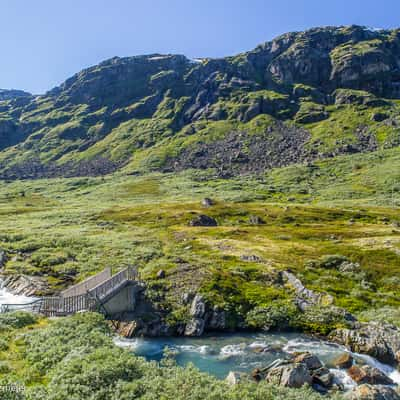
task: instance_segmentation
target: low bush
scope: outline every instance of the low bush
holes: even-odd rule
[[[37,317],[32,314],[25,312],[20,311],[18,312],[0,314],[0,331],[7,331],[11,329],[22,328],[33,324],[37,322]]]

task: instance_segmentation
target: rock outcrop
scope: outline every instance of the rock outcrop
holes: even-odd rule
[[[48,294],[49,286],[47,282],[44,278],[36,277],[22,275],[20,276],[6,276],[3,278],[2,285],[8,289],[12,293],[16,295],[31,296],[39,296]]]
[[[400,362],[398,358],[400,347],[400,330],[394,326],[375,323],[364,323],[353,329],[338,329],[330,335],[330,339],[346,346],[352,351],[369,355],[384,363],[394,365]]]
[[[333,303],[333,297],[327,294],[323,293],[318,293],[306,288],[298,278],[291,272],[287,271],[283,271],[282,274],[284,278],[290,286],[292,286],[296,292],[297,296],[296,301],[300,309],[303,311],[312,306],[328,305]]]

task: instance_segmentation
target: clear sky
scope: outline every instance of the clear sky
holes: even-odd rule
[[[400,26],[400,0],[0,0],[0,49],[1,53],[0,74],[0,88],[11,88],[22,89],[36,93],[41,93],[60,83],[83,68],[114,56],[125,56],[154,53],[177,53],[192,57],[221,57],[252,49],[258,44],[271,39],[279,34],[317,26],[357,24],[380,28],[391,28]]]

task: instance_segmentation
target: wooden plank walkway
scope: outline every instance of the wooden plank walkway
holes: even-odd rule
[[[129,267],[111,276],[111,270],[107,269],[96,275],[62,292],[60,296],[56,297],[43,297],[31,303],[25,304],[6,304],[1,306],[0,313],[15,311],[29,311],[50,317],[59,316],[65,316],[85,311],[94,311],[99,310],[102,306],[102,300],[110,298],[120,290],[122,286],[130,282],[133,283],[138,282],[139,278],[137,268]]]

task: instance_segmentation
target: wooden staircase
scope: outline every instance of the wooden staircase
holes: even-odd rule
[[[0,313],[16,311],[28,311],[44,315],[48,317],[65,316],[85,311],[97,311],[105,313],[104,302],[108,300],[118,293],[126,284],[139,283],[139,275],[137,269],[133,267],[129,267],[113,275],[111,273],[111,269],[107,268],[100,273],[84,281],[65,290],[57,297],[44,297],[27,304],[5,304],[0,307]]]

